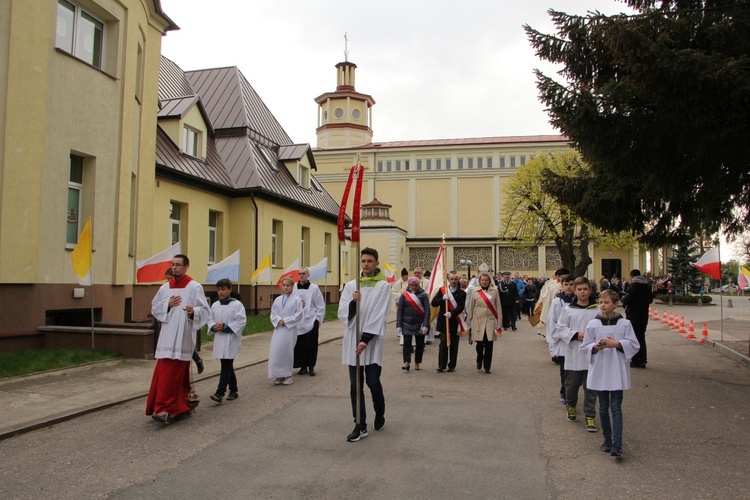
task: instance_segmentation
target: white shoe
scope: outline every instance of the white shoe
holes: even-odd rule
[[[281,385],[284,381],[286,379],[282,378],[276,378],[274,382],[274,385]]]
[[[283,385],[290,385],[294,382],[293,381],[292,377],[286,377],[282,382]]]

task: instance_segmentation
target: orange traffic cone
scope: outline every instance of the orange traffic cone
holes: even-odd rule
[[[659,314],[657,309],[655,308],[653,308],[653,320],[658,321],[659,319]]]
[[[676,330],[680,329],[679,328],[679,320],[676,314],[673,314],[671,318],[670,319],[670,328]]]
[[[669,324],[667,313],[665,310],[662,317],[662,324],[667,325]]]
[[[708,338],[708,333],[707,324],[705,321],[703,324],[703,330],[702,330],[700,343],[704,344],[705,342]]]
[[[685,338],[692,339],[696,339],[694,327],[694,322],[691,318],[690,323],[690,325],[688,331],[688,332]]]
[[[686,334],[687,332],[685,325],[685,321],[684,314],[681,318],[681,320],[679,326],[678,333],[682,334]]]

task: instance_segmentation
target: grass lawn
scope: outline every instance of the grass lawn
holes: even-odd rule
[[[251,315],[247,317],[247,323],[245,328],[243,331],[243,336],[259,333],[271,331],[274,329],[270,319],[270,314],[263,314],[255,316]],[[324,317],[324,321],[327,321],[337,319],[338,304],[327,304]],[[201,338],[202,342],[212,342],[214,337],[207,334],[207,327],[204,327],[201,331]]]
[[[111,353],[78,349],[44,349],[42,350],[33,350],[0,354],[0,378],[23,375],[35,372],[76,365],[94,361],[110,359],[120,357],[115,353]]]

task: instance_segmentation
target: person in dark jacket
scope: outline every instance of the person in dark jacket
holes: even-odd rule
[[[648,309],[653,300],[652,287],[646,278],[642,276],[638,269],[633,269],[630,273],[631,282],[628,288],[628,293],[622,298],[622,302],[625,308],[626,313],[626,317],[631,323],[635,332],[636,337],[640,346],[638,353],[631,359],[631,367],[641,368],[645,368],[647,363],[647,352],[645,336],[649,318]]]
[[[447,367],[447,372],[453,372],[456,366],[459,341],[458,333],[460,316],[465,307],[466,293],[460,288],[458,275],[453,272],[448,275],[449,295],[444,285],[431,301],[432,307],[439,307],[436,329],[441,335],[440,341],[437,372],[444,372]],[[449,337],[446,333],[446,316],[448,319]],[[450,347],[446,344],[450,338]]]
[[[520,303],[520,298],[518,289],[516,283],[510,279],[511,273],[506,271],[503,275],[503,280],[501,280],[498,287],[502,308],[503,328],[507,329],[510,328],[514,331],[517,331],[516,322],[516,317],[515,310],[516,304]]]
[[[399,297],[397,301],[397,309],[396,328],[399,335],[404,337],[403,350],[403,370],[410,371],[412,348],[412,336],[414,336],[416,345],[415,358],[415,370],[420,370],[424,350],[425,334],[429,331],[430,315],[430,308],[429,299],[426,292],[421,288],[419,279],[411,276],[408,280],[408,287]]]
[[[534,309],[536,305],[537,295],[537,288],[534,284],[532,278],[528,278],[526,284],[524,292],[522,295],[523,306],[522,307],[522,312],[528,317],[532,316]]]

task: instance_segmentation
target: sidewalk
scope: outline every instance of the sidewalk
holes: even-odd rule
[[[0,396],[5,402],[0,430],[0,440],[64,421],[128,401],[146,396],[150,386],[155,360],[120,359],[95,363],[0,380]],[[267,361],[272,331],[243,337],[239,358],[235,362],[235,371]],[[197,374],[195,364],[191,362],[191,371],[195,382],[219,376],[220,361],[212,359],[212,343],[203,343],[201,354],[206,368],[202,374]],[[343,337],[344,326],[336,319],[322,323],[319,330],[319,343],[323,344]]]

